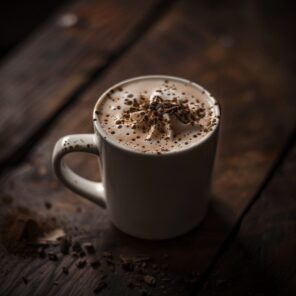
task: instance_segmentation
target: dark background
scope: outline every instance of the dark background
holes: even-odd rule
[[[25,0],[0,0],[0,59],[4,57],[7,53],[23,40],[33,31],[44,22],[61,6],[72,1],[70,0]],[[197,0],[197,2],[201,2],[205,1],[212,4],[214,9],[218,9],[227,2],[227,4],[231,3],[233,6],[244,5],[249,2],[251,6],[255,3],[266,22],[272,26],[282,34],[291,34],[291,43],[295,38],[295,13],[293,1],[263,0],[259,1],[249,0],[251,1],[240,0],[236,1],[226,0],[203,0],[201,1]]]
[[[70,1],[68,0],[20,0],[1,0],[0,3],[0,59],[10,50],[23,40],[33,31],[45,21],[58,7]]]

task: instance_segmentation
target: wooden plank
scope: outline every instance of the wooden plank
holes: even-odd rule
[[[160,0],[140,2],[135,0],[121,1],[116,0],[106,1],[89,1],[78,1],[63,8],[46,24],[32,36],[1,65],[0,72],[0,165],[2,169],[5,164],[17,160],[22,149],[28,149],[38,137],[42,129],[59,110],[68,103],[75,100],[75,96],[90,82],[93,76],[97,75],[123,51],[133,40],[137,36],[141,36],[141,30],[145,28],[152,18],[151,15],[158,14]],[[27,147],[23,144],[27,141]]]
[[[248,213],[242,224],[235,241],[227,252],[220,260],[211,275],[201,295],[258,295],[295,295],[296,291],[295,271],[296,253],[296,239],[295,235],[296,225],[296,201],[295,203],[296,191],[295,183],[296,177],[296,146],[294,146],[287,158],[257,202]]]
[[[79,295],[83,292],[91,294],[101,271],[108,272],[108,289],[103,290],[101,295],[114,295],[118,294],[137,295],[143,287],[155,295],[179,295],[191,291],[193,284],[206,269],[240,214],[254,195],[291,131],[294,120],[295,101],[289,59],[290,48],[285,41],[286,35],[278,33],[283,39],[280,43],[271,38],[269,33],[277,34],[276,28],[265,26],[260,16],[251,14],[256,7],[226,5],[217,10],[207,3],[202,4],[187,0],[178,4],[129,52],[115,65],[109,69],[103,79],[99,79],[70,111],[60,118],[47,136],[23,165],[2,178],[1,191],[6,200],[13,199],[11,205],[1,208],[1,217],[17,218],[25,208],[30,209],[28,215],[39,221],[49,221],[53,216],[57,226],[81,240],[91,240],[97,248],[97,256],[101,258],[103,251],[112,251],[117,265],[115,272],[109,271],[107,267],[101,268],[100,272],[87,267],[82,271],[72,265],[69,277],[61,275],[61,266],[70,259],[68,255],[57,263],[32,258],[24,259],[15,256],[11,246],[7,252],[7,240],[3,240],[2,261],[5,267],[0,279],[0,292],[16,294],[20,291],[28,296],[32,288],[38,285],[40,293],[55,294],[61,293]],[[213,187],[214,196],[212,206],[206,218],[198,228],[182,238],[161,242],[147,242],[131,238],[119,232],[110,225],[107,213],[67,191],[54,178],[49,168],[52,148],[56,140],[65,134],[91,131],[91,111],[99,94],[109,86],[125,78],[143,74],[165,72],[169,74],[183,76],[198,82],[211,90],[221,103],[223,112],[223,122]],[[157,277],[156,289],[139,281],[140,287],[126,288],[128,280],[139,282],[119,267],[119,254],[127,255],[146,254],[152,258],[145,272]],[[72,162],[72,166],[81,173],[92,178],[98,173],[94,159],[76,157]],[[274,63],[273,52],[276,47],[284,58]],[[172,278],[167,283],[157,271],[159,265],[166,276]],[[52,209],[46,209],[44,202],[50,200],[53,205]],[[31,278],[26,286],[21,279],[23,275]],[[236,26],[224,19],[234,20]],[[52,284],[58,278],[58,286]],[[8,231],[14,239],[14,232]],[[47,271],[39,276],[41,270]],[[161,264],[168,264],[167,269]]]

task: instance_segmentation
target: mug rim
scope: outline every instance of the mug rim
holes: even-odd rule
[[[124,151],[139,155],[160,157],[174,155],[187,152],[201,145],[205,142],[211,138],[211,137],[216,131],[220,125],[221,108],[219,102],[211,95],[209,91],[200,85],[188,79],[183,78],[169,75],[156,74],[154,75],[146,75],[138,76],[130,78],[123,80],[118,83],[111,86],[106,91],[101,94],[97,100],[93,110],[93,121],[95,129],[99,133],[101,137],[111,145]],[[161,154],[150,152],[144,152],[135,150],[127,146],[120,144],[116,141],[111,139],[104,131],[104,130],[99,123],[96,112],[98,106],[105,97],[110,91],[119,87],[124,84],[136,81],[144,79],[162,79],[173,80],[184,83],[189,84],[200,90],[204,92],[204,94],[210,102],[211,107],[212,106],[218,121],[214,128],[204,137],[199,141],[194,144],[176,151],[169,151]]]

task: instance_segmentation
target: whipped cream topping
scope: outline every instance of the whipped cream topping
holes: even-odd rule
[[[175,119],[186,125],[199,125],[199,121],[205,116],[205,108],[196,104],[190,105],[188,99],[179,99],[175,97],[171,99],[166,98],[161,90],[157,90],[152,92],[149,99],[141,96],[138,100],[134,98],[132,102],[126,100],[126,103],[132,106],[123,111],[122,118],[115,123],[119,124],[124,124],[134,129],[141,129],[146,135],[145,139],[150,140],[153,138],[158,138],[173,139],[176,133],[174,131],[171,122]]]
[[[132,149],[146,153],[156,153],[160,154],[183,149],[195,144],[203,138],[214,129],[219,120],[215,110],[215,103],[203,89],[191,84],[190,82],[184,83],[173,79],[167,80],[151,77],[141,80],[131,81],[113,89],[103,98],[97,104],[96,118],[93,120],[98,120],[106,135],[106,137]]]

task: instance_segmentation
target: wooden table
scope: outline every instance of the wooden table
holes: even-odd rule
[[[105,1],[79,0],[63,8],[2,63],[0,70],[0,151],[1,174],[0,189],[0,295],[273,295],[295,295],[296,291],[296,221],[295,212],[296,180],[295,115],[295,51],[292,46],[294,29],[288,9],[266,1],[263,6],[252,1],[228,1],[223,4],[219,1],[117,0]],[[139,75],[157,73],[181,76],[198,82],[211,91],[221,104],[223,113],[220,140],[213,182],[211,207],[207,216],[198,228],[181,238],[158,242],[142,241],[123,234],[110,225],[107,212],[80,198],[63,187],[53,176],[50,166],[52,148],[57,139],[65,134],[92,132],[91,111],[98,97],[106,88],[123,79]],[[54,232],[70,234],[72,241],[94,244],[95,253],[62,254],[59,245],[48,246],[44,252],[28,242],[34,236]],[[87,177],[98,175],[96,163],[93,158],[83,156],[72,159],[73,167]],[[122,257],[130,257],[131,268],[122,262]],[[146,280],[148,275],[156,279],[155,285]],[[99,260],[101,266],[91,266],[92,260]],[[139,255],[149,257],[135,262]]]

